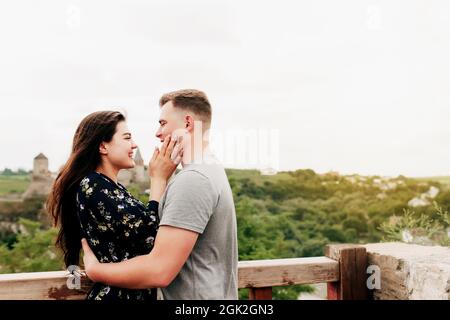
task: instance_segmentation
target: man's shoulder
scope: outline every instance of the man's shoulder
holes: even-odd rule
[[[211,180],[215,180],[218,176],[222,177],[225,173],[225,170],[222,164],[192,164],[180,171],[179,174],[182,173],[187,174],[193,176],[197,175],[204,178]]]
[[[191,167],[183,169],[177,174],[175,178],[178,179],[185,179],[189,178],[194,179],[201,179],[199,180],[205,179],[209,180],[210,178],[206,172],[199,167],[198,166],[194,167],[191,166]]]
[[[188,187],[190,188],[207,187],[211,184],[211,180],[209,176],[200,170],[193,168],[184,169],[179,172],[172,180],[169,184],[169,187],[174,188],[184,188]]]
[[[178,192],[185,194],[190,193],[199,195],[204,194],[211,194],[217,196],[220,192],[224,183],[222,175],[225,169],[219,167],[215,168],[206,168],[201,165],[191,165],[188,167],[183,169],[179,172],[176,175],[169,183],[168,188],[172,191],[169,193]]]

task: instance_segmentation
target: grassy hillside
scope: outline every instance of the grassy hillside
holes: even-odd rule
[[[26,175],[18,175],[8,176],[0,175],[0,197],[10,194],[22,194],[27,188],[30,183],[30,177]]]

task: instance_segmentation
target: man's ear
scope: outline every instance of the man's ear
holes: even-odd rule
[[[190,115],[186,115],[185,118],[185,130],[188,132],[190,132],[194,130],[194,120],[192,116]]]
[[[102,155],[107,155],[108,153],[106,146],[104,142],[102,142],[99,147],[99,153]]]

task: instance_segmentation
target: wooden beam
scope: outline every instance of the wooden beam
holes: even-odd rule
[[[70,274],[66,271],[57,271],[53,272],[20,273],[12,274],[6,274],[0,275],[0,300],[75,300],[84,299],[93,283],[85,276],[81,277],[80,289],[69,289],[68,280],[70,284]]]
[[[238,288],[252,288],[282,286],[287,286],[297,284],[304,284],[321,283],[339,280],[339,268],[338,264],[335,260],[324,257],[314,257],[312,258],[278,259],[268,260],[244,261],[239,263],[238,284]]]
[[[365,247],[357,245],[341,244],[336,245],[327,245],[325,251],[325,255],[339,263],[339,272],[340,276],[338,282],[331,282],[327,284],[328,299],[333,300],[368,300],[368,289],[366,283],[367,276],[366,272],[367,266],[367,255]]]
[[[316,257],[312,258],[302,258],[248,261],[240,261],[238,265],[238,288],[263,288],[260,290],[251,290],[250,295],[255,298],[269,298],[269,291],[271,298],[272,291],[271,287],[276,286],[286,286],[298,284],[306,284],[330,282],[334,282],[339,280],[339,266],[337,261],[326,257]],[[57,271],[55,272],[19,273],[15,274],[0,274],[0,300],[5,299],[15,300],[30,299],[48,300],[49,299],[84,299],[92,284],[92,282],[84,276],[81,277],[81,289],[68,289],[67,282],[69,278],[69,273],[65,271]]]

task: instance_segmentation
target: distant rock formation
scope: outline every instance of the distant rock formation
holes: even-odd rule
[[[439,194],[440,190],[440,189],[434,186],[431,186],[429,190],[418,197],[416,197],[412,199],[407,204],[411,207],[421,207],[430,205],[433,199]]]

